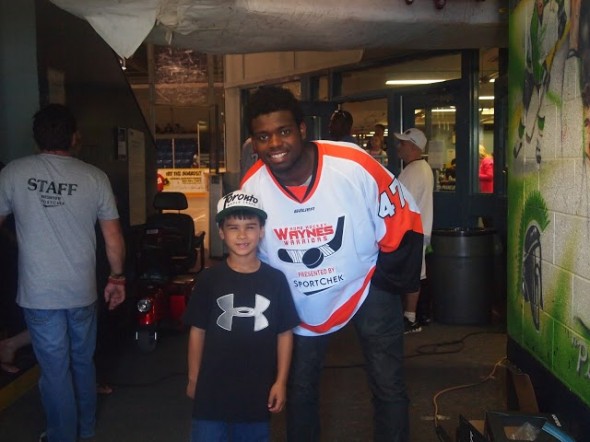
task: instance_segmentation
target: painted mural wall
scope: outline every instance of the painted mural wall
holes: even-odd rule
[[[586,403],[590,405],[590,83],[590,0],[521,0],[512,2],[510,21],[509,66],[510,114],[508,148],[509,185],[508,302],[508,333]]]

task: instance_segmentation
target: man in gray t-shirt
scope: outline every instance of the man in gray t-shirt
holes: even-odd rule
[[[111,272],[103,297],[111,310],[125,300],[125,281],[124,274],[125,246],[114,197],[108,178],[104,172],[73,157],[70,151],[78,142],[76,120],[65,106],[52,104],[39,111],[34,117],[33,132],[41,153],[10,162],[0,173],[0,226],[9,214],[14,214],[19,249],[17,302],[23,309],[36,357],[41,369],[39,386],[47,419],[46,437],[49,441],[74,442],[78,437],[89,438],[95,435],[96,383],[93,359],[96,340],[96,242],[95,225],[98,220],[104,239]]]

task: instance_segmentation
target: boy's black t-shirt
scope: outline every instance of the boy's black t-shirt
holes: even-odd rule
[[[197,279],[184,319],[186,324],[206,330],[202,361],[196,387],[193,414],[196,419],[241,422],[269,420],[268,399],[270,389],[276,378],[277,346],[277,335],[298,325],[299,320],[286,279],[283,273],[263,263],[258,271],[249,274],[235,272],[224,262],[201,273]]]

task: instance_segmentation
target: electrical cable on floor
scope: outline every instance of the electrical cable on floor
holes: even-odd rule
[[[472,332],[467,334],[461,338],[456,340],[425,344],[417,347],[417,352],[418,353],[404,356],[404,359],[410,359],[416,357],[422,356],[441,355],[457,353],[463,350],[467,338],[481,334],[498,334],[505,335],[505,331],[500,331],[486,330],[482,331]],[[336,365],[327,365],[322,368],[326,369],[340,369],[363,368],[366,363],[356,363],[358,364]],[[451,346],[453,345],[460,345],[460,348],[451,350],[441,351],[436,349],[440,347]],[[432,349],[428,351],[421,349]]]
[[[417,353],[405,356],[406,359],[422,356],[440,355],[458,353],[464,349],[466,339],[472,336],[482,334],[505,334],[505,331],[491,331],[488,330],[484,331],[480,331],[468,333],[460,339],[456,340],[420,345],[416,350]],[[443,348],[450,346],[460,346],[458,348],[447,350],[438,350],[438,348]]]
[[[461,389],[469,388],[480,385],[488,381],[493,379],[497,369],[501,366],[506,367],[507,357],[504,357],[495,363],[491,372],[484,378],[480,381],[447,388],[440,391],[435,394],[432,399],[434,412],[434,418],[433,420],[436,434],[440,441],[446,442],[451,440],[450,438],[444,429],[439,423],[438,405],[437,398],[443,394]]]

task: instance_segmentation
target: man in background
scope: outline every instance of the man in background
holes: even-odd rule
[[[104,291],[105,300],[111,310],[125,300],[125,278],[123,273],[125,246],[114,197],[107,175],[95,167],[73,157],[72,153],[79,142],[76,120],[65,106],[52,103],[35,114],[32,131],[41,153],[14,160],[0,172],[0,226],[10,214],[14,214],[19,251],[17,304],[22,307],[36,357],[41,369],[39,386],[47,423],[46,431],[39,440],[53,442],[73,442],[95,436],[96,404],[96,376],[93,358],[96,344],[97,310],[95,224],[98,220],[105,242],[111,273]]]
[[[330,139],[334,141],[342,141],[356,144],[357,142],[351,133],[353,122],[353,116],[346,110],[339,109],[334,111],[330,118],[329,129]]]
[[[416,128],[411,128],[401,133],[395,133],[394,136],[399,140],[398,151],[399,156],[403,161],[404,167],[398,178],[402,184],[406,187],[413,197],[420,210],[424,236],[422,255],[421,280],[426,279],[425,251],[430,243],[433,220],[433,197],[434,179],[431,167],[422,157],[427,144],[426,136],[422,131]],[[417,306],[420,294],[420,288],[418,291],[406,294],[405,299],[404,319],[405,333],[421,332],[421,325],[416,319]]]
[[[382,124],[378,123],[374,125],[374,135],[370,138],[374,138],[376,137],[381,139],[381,143],[383,147],[384,150],[386,150],[385,135],[385,126]]]

